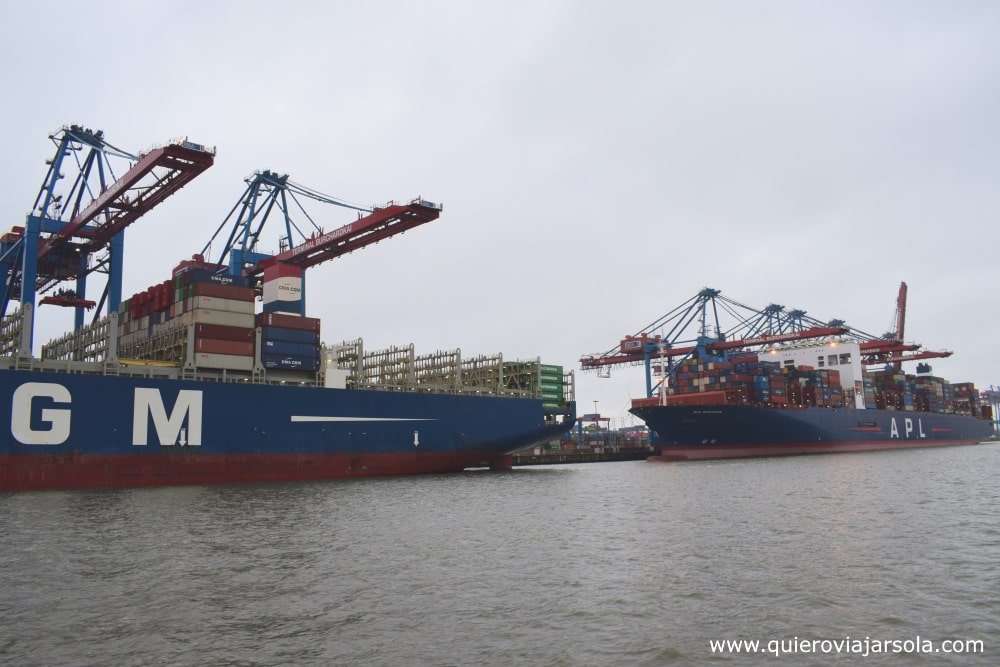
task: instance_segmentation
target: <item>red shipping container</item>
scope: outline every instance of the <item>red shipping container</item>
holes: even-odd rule
[[[268,282],[283,277],[290,277],[301,278],[304,274],[304,270],[301,266],[277,262],[266,267],[263,272],[263,282]]]
[[[201,338],[245,342],[253,342],[255,338],[255,330],[250,328],[238,327],[222,325],[202,324],[196,324],[195,334],[197,338]]]
[[[194,296],[201,296],[212,297],[249,302],[254,301],[255,293],[252,288],[243,287],[228,285],[222,285],[208,282],[194,283]]]
[[[725,391],[707,391],[694,394],[677,394],[667,397],[667,405],[673,406],[678,405],[725,405],[727,402]]]
[[[195,345],[196,351],[200,353],[221,354],[244,356],[252,356],[254,353],[254,347],[253,343],[227,340],[221,340],[202,338],[196,340]]]
[[[269,326],[318,332],[320,331],[320,320],[316,318],[312,318],[278,313],[259,313],[256,317],[256,326],[262,327]]]

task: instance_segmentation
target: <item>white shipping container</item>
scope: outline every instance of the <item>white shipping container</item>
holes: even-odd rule
[[[249,371],[253,369],[254,357],[233,355],[204,353],[194,353],[194,363],[199,368]]]
[[[245,314],[216,310],[211,310],[202,308],[184,313],[176,320],[184,325],[199,324],[213,324],[245,328],[255,328],[254,315],[250,314]]]
[[[217,297],[198,296],[193,298],[191,306],[192,310],[205,309],[214,310],[254,315],[255,304],[251,301],[242,301],[230,299],[225,299]]]

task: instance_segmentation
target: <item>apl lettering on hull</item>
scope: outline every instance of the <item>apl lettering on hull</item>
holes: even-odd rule
[[[132,433],[132,446],[147,446],[149,441],[149,425],[151,421],[156,434],[155,441],[162,446],[202,446],[203,392],[199,390],[180,390],[168,414],[160,389],[136,387],[134,391]],[[72,395],[67,387],[57,383],[30,382],[20,385],[13,393],[11,411],[11,434],[17,442],[26,445],[63,445],[70,439],[72,425]]]
[[[890,425],[890,439],[897,439],[924,438],[928,437],[924,431],[921,417],[916,419],[916,436],[914,433],[914,419],[907,417],[903,419],[904,424],[904,428],[902,432],[902,437],[895,417],[892,417]]]

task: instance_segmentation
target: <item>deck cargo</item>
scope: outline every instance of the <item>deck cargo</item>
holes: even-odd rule
[[[854,390],[842,387],[842,370],[849,379],[862,372],[859,366],[851,368],[851,359],[860,356],[857,344],[842,343],[836,356],[837,369],[817,367],[771,360],[784,358],[779,350],[772,355],[745,353],[711,361],[694,358],[679,363],[661,396],[633,401],[631,412],[642,419],[656,434],[657,460],[665,461],[727,458],[969,444],[987,439],[992,433],[992,423],[977,400],[978,393],[972,383],[951,384],[932,376],[914,376],[893,370],[867,372]],[[798,347],[795,353],[831,363],[828,346],[814,347]]]

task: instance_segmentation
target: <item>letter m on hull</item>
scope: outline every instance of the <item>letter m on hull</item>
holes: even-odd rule
[[[171,412],[168,414],[159,389],[149,388],[135,388],[133,424],[133,446],[144,446],[148,444],[148,428],[151,420],[160,446],[184,445],[197,446],[202,445],[202,391],[192,390],[179,390]]]

